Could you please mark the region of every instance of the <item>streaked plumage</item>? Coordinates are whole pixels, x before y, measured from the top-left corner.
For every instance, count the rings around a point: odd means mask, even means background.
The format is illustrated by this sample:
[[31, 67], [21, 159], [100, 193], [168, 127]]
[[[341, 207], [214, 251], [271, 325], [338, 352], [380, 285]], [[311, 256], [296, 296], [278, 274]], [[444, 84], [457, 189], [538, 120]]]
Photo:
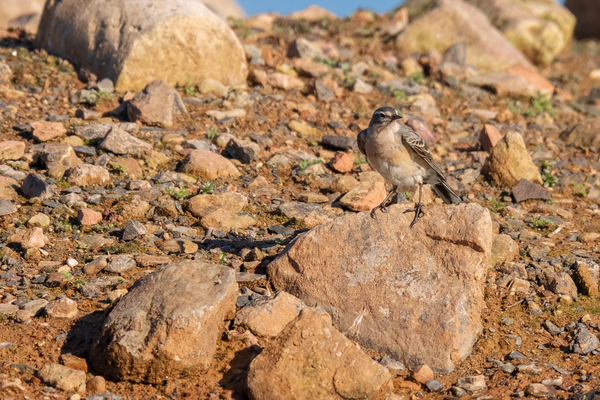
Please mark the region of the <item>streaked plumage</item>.
[[[423, 184], [430, 184], [446, 204], [457, 204], [461, 202], [460, 198], [449, 185], [439, 165], [432, 157], [425, 143], [419, 135], [409, 127], [396, 121], [401, 118], [395, 109], [388, 107], [383, 107], [376, 110], [367, 129], [360, 132], [357, 139], [359, 149], [366, 157], [368, 164], [382, 175], [386, 181], [395, 186], [390, 195], [396, 194], [399, 188], [415, 185], [419, 185], [419, 200], [414, 209], [415, 215], [411, 227], [415, 224], [421, 213], [421, 193]], [[372, 217], [378, 208], [385, 211], [385, 205], [390, 196], [387, 196], [383, 203], [371, 211]]]

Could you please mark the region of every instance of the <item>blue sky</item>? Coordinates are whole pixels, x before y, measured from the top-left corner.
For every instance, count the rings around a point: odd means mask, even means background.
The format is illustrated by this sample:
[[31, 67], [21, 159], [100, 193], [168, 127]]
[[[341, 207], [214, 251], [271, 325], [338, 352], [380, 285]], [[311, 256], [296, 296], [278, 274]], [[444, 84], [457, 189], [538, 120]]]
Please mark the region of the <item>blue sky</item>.
[[[342, 1], [338, 0], [295, 0], [291, 1], [273, 0], [238, 0], [248, 16], [249, 15], [262, 12], [274, 11], [283, 14], [302, 9], [311, 4], [316, 4], [329, 10], [342, 17], [347, 15], [359, 8], [368, 8], [380, 13], [391, 9], [401, 2], [397, 0], [380, 0], [376, 1], [354, 0], [346, 0]], [[559, 0], [562, 4], [564, 0]]]

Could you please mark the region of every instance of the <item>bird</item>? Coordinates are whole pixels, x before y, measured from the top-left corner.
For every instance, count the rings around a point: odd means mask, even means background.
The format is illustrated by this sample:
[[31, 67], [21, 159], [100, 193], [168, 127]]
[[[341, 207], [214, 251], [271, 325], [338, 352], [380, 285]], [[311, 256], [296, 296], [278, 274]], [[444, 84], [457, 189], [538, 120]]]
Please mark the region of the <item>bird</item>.
[[412, 129], [406, 125], [399, 122], [403, 117], [398, 114], [397, 110], [391, 107], [380, 107], [373, 114], [368, 128], [359, 132], [357, 139], [358, 147], [361, 153], [365, 155], [370, 167], [381, 174], [385, 181], [393, 185], [393, 189], [385, 198], [381, 204], [371, 210], [370, 217], [375, 218], [377, 209], [387, 213], [386, 204], [393, 195], [398, 193], [399, 188], [418, 185], [419, 196], [414, 208], [404, 212], [415, 212], [414, 218], [410, 225], [410, 229], [416, 224], [420, 217], [426, 215], [422, 210], [422, 194], [423, 184], [430, 184], [438, 196], [447, 204], [461, 204], [461, 199], [448, 183], [439, 164], [432, 158], [431, 154], [422, 138]]

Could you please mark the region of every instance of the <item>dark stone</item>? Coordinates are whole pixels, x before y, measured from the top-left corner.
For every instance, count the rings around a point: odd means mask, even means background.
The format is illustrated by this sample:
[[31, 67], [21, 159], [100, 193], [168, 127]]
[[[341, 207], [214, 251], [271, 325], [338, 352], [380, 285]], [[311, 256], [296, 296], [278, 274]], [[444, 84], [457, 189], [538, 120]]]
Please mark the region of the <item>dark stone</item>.
[[442, 390], [443, 390], [444, 386], [439, 381], [435, 380], [429, 380], [425, 382], [425, 384], [429, 391], [434, 392], [438, 392]]
[[56, 187], [47, 183], [44, 176], [45, 175], [30, 173], [25, 179], [21, 187], [21, 190], [26, 197], [31, 198], [38, 197], [43, 200], [52, 198], [57, 195], [56, 191]]
[[0, 199], [0, 216], [3, 215], [7, 215], [13, 213], [17, 211], [16, 207], [10, 201], [6, 199]]
[[224, 153], [230, 157], [238, 160], [246, 164], [250, 163], [258, 157], [260, 151], [260, 147], [255, 143], [245, 140], [231, 139], [228, 143], [224, 151]]
[[294, 234], [295, 230], [281, 225], [272, 225], [268, 227], [268, 231], [271, 233], [279, 234], [285, 236], [289, 236]]
[[241, 295], [237, 297], [236, 304], [237, 307], [242, 308], [249, 304], [249, 303], [251, 300], [251, 295]]
[[511, 351], [508, 356], [509, 358], [513, 360], [518, 359], [525, 359], [526, 357], [521, 353], [517, 351]]
[[449, 63], [453, 63], [461, 66], [465, 66], [467, 54], [467, 45], [465, 41], [460, 42], [456, 43], [449, 47], [444, 53], [441, 60], [440, 64]]
[[513, 187], [512, 193], [513, 197], [517, 203], [528, 200], [533, 199], [547, 200], [551, 200], [551, 193], [544, 188], [540, 185], [532, 182], [526, 179], [522, 178], [514, 188]]
[[335, 148], [346, 150], [358, 150], [357, 139], [353, 137], [349, 137], [337, 135], [324, 135], [322, 139], [322, 143]]
[[580, 323], [575, 331], [575, 335], [569, 346], [570, 351], [577, 354], [587, 354], [599, 348], [599, 341], [597, 337], [588, 331], [586, 326]]
[[76, 154], [80, 155], [89, 156], [96, 156], [96, 148], [92, 146], [74, 146], [73, 148], [76, 153]]

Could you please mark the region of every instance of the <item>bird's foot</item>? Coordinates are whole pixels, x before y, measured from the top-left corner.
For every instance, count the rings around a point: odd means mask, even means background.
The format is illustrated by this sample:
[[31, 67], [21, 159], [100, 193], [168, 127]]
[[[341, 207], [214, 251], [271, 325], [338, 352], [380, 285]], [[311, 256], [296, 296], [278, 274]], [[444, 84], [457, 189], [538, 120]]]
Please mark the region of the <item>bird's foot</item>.
[[409, 228], [411, 228], [416, 224], [420, 217], [424, 216], [425, 214], [423, 210], [422, 212], [422, 205], [420, 204], [416, 204], [414, 209], [405, 210], [404, 213], [414, 212], [415, 214], [414, 218], [410, 225], [409, 224]]
[[381, 204], [372, 209], [370, 215], [372, 219], [375, 219], [377, 210], [381, 210], [384, 213], [388, 213], [387, 207], [385, 202], [382, 202]]

